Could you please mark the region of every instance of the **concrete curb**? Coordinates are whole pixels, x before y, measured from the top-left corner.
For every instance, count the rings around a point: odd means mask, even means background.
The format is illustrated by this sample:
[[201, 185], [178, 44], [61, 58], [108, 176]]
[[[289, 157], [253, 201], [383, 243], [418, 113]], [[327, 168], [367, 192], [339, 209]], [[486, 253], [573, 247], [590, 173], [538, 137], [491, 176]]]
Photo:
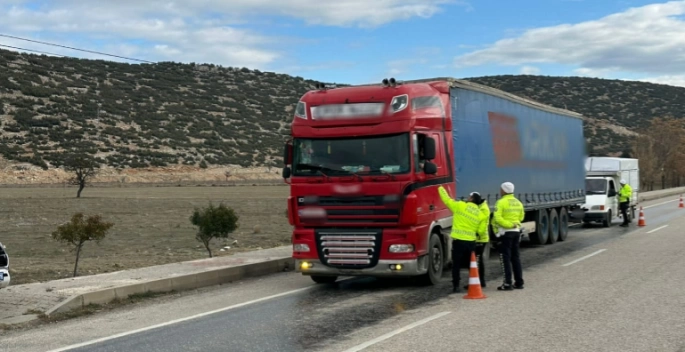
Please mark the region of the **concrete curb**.
[[72, 296], [45, 312], [46, 316], [65, 312], [84, 307], [90, 304], [105, 304], [117, 299], [123, 299], [135, 294], [142, 294], [150, 292], [159, 293], [197, 289], [231, 282], [249, 277], [254, 277], [281, 272], [288, 268], [293, 268], [294, 260], [290, 257], [282, 257], [261, 262], [211, 270], [161, 279], [114, 287]]
[[652, 195], [646, 194], [648, 195], [640, 194], [638, 196], [638, 201], [641, 202], [647, 201], [664, 198], [676, 195], [685, 194], [685, 187], [681, 187], [679, 188], [675, 188], [662, 191], [652, 191], [655, 192], [659, 192], [661, 193]]

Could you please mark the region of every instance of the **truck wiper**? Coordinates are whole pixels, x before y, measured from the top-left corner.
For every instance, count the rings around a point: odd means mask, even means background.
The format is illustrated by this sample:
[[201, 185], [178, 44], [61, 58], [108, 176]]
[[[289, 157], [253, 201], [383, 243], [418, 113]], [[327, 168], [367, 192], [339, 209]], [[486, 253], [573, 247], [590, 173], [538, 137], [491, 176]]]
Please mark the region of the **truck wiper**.
[[351, 171], [346, 171], [350, 174], [358, 177], [360, 182], [364, 182], [362, 181], [364, 180], [362, 176], [356, 173]]
[[380, 173], [390, 177], [391, 179], [391, 180], [395, 181], [396, 179], [396, 177], [392, 174], [391, 173], [378, 169], [380, 170], [374, 170], [371, 172], [376, 173]]
[[323, 176], [325, 177], [326, 181], [329, 181], [330, 176], [323, 172], [323, 170], [329, 171], [333, 171], [333, 170], [329, 168], [311, 164], [297, 164], [298, 169], [299, 168], [309, 168], [313, 170], [315, 170]]

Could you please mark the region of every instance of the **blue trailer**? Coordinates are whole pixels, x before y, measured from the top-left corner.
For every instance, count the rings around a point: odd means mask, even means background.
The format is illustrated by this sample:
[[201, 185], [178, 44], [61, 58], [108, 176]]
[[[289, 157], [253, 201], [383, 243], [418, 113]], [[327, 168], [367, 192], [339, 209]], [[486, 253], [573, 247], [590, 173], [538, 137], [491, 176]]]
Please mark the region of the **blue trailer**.
[[501, 182], [512, 182], [515, 186], [515, 195], [524, 205], [526, 212], [522, 237], [527, 235], [534, 244], [552, 244], [566, 239], [570, 222], [581, 222], [583, 215], [582, 206], [585, 202], [585, 141], [583, 127], [583, 116], [577, 113], [549, 106], [489, 87], [448, 77], [405, 82], [410, 83], [448, 81], [451, 111], [456, 192], [458, 198], [465, 199], [471, 191], [478, 191], [487, 200], [492, 209], [499, 196]]
[[515, 195], [525, 206], [528, 235], [531, 241], [537, 244], [555, 243], [566, 238], [571, 214], [585, 204], [585, 140], [583, 130], [583, 120], [581, 115], [530, 101], [493, 89], [464, 82], [454, 82], [451, 89], [454, 155], [457, 197], [466, 197], [471, 190], [478, 190], [492, 207], [499, 197], [499, 189], [502, 182], [512, 182], [515, 186]]

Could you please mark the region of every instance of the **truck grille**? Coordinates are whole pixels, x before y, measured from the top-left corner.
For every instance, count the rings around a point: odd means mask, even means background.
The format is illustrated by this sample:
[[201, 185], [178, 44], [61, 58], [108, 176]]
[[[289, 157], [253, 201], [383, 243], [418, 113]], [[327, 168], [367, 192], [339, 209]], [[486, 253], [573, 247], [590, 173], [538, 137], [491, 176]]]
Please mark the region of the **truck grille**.
[[382, 232], [377, 230], [345, 229], [318, 229], [316, 232], [316, 242], [318, 252], [323, 264], [333, 267], [347, 269], [361, 269], [375, 266], [378, 262]]
[[340, 197], [334, 197], [326, 196], [324, 197], [319, 197], [315, 205], [323, 207], [327, 213], [328, 223], [332, 224], [359, 224], [363, 223], [368, 224], [391, 225], [399, 221], [400, 214], [399, 203], [395, 204], [385, 204], [383, 196]]

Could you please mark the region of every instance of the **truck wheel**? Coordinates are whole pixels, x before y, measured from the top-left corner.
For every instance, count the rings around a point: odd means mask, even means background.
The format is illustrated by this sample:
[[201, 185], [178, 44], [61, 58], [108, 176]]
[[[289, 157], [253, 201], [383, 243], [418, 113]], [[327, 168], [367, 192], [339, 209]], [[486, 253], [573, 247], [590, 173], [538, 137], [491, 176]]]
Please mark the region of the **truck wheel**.
[[312, 275], [311, 278], [313, 281], [319, 284], [330, 284], [335, 283], [338, 277], [336, 276], [320, 276]]
[[568, 224], [569, 226], [569, 218], [567, 209], [563, 206], [560, 210], [559, 217], [559, 233], [558, 240], [561, 242], [566, 240], [568, 233], [569, 229]]
[[612, 212], [613, 211], [609, 210], [606, 215], [605, 219], [602, 222], [603, 227], [610, 227], [613, 219], [612, 216]]
[[551, 209], [549, 213], [549, 231], [547, 240], [546, 244], [553, 244], [557, 241], [559, 234], [559, 229], [560, 227], [558, 214], [556, 209]]
[[538, 209], [536, 216], [536, 231], [530, 234], [530, 238], [532, 243], [538, 245], [546, 244], [549, 231], [549, 217], [548, 213], [546, 209]]
[[[425, 285], [436, 285], [441, 281], [444, 264], [444, 260], [442, 244], [437, 234], [432, 233], [429, 242], [428, 265], [427, 273], [422, 276], [419, 280]], [[453, 263], [453, 265], [460, 265], [460, 263]]]

